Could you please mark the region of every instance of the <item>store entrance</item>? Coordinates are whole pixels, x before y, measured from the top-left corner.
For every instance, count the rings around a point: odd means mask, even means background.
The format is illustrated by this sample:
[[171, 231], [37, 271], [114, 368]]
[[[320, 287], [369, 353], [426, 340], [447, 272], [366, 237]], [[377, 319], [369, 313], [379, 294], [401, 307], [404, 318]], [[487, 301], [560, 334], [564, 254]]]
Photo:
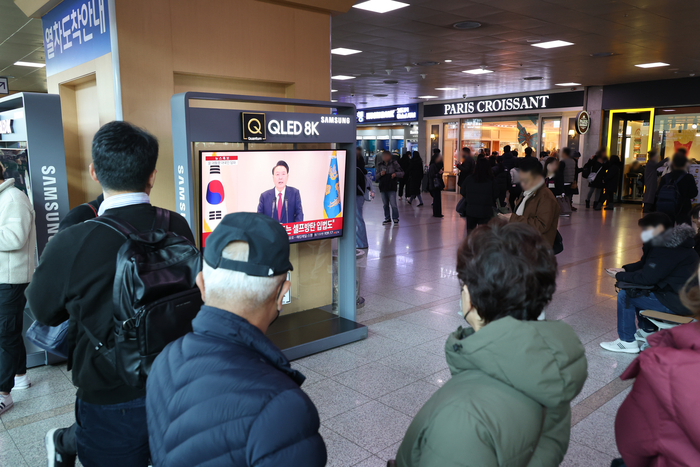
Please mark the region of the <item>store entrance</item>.
[[653, 118], [653, 109], [638, 111], [611, 111], [610, 115], [608, 139], [608, 155], [618, 155], [623, 164], [621, 175], [616, 196], [617, 201], [633, 203], [639, 203], [643, 202], [644, 180], [644, 174], [647, 158], [647, 154], [652, 145], [651, 134], [651, 122]]

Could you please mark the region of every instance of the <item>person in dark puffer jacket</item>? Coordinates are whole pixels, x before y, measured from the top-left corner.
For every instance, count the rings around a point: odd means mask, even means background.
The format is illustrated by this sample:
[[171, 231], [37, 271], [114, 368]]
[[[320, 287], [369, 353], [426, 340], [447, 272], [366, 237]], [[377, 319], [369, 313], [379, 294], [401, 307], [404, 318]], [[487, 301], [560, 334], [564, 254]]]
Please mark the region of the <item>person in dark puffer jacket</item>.
[[291, 286], [285, 275], [293, 268], [289, 260], [289, 241], [284, 228], [271, 218], [255, 213], [235, 213], [227, 215], [208, 238], [204, 255], [205, 264], [197, 279], [205, 304], [192, 323], [194, 331], [171, 343], [156, 359], [147, 382], [147, 409], [150, 449], [154, 467], [234, 466], [239, 467], [324, 467], [327, 459], [324, 441], [318, 432], [320, 425], [317, 409], [300, 387], [306, 377], [293, 369], [283, 354], [264, 334], [278, 316], [283, 298]]

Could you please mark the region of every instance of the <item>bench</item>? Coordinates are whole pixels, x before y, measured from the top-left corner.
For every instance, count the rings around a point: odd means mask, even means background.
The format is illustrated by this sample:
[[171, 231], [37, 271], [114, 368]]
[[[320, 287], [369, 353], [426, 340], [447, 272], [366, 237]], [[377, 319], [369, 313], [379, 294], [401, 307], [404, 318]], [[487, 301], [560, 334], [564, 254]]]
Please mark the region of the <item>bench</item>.
[[694, 318], [690, 316], [684, 316], [650, 310], [643, 310], [639, 314], [647, 318], [660, 329], [668, 329], [682, 324], [686, 324], [694, 321]]

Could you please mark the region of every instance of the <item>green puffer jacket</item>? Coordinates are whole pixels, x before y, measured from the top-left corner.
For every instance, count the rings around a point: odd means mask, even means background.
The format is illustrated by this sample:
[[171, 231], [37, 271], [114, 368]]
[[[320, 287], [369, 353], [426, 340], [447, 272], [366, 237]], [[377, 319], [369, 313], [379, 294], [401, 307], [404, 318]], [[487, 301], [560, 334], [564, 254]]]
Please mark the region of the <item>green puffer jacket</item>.
[[452, 377], [423, 407], [412, 422], [400, 447], [396, 460], [399, 467], [556, 467], [563, 459], [569, 445], [571, 412], [570, 402], [581, 390], [587, 376], [587, 363], [583, 346], [570, 326], [560, 321], [521, 321], [508, 317], [490, 323], [477, 332], [461, 327], [449, 337], [446, 343], [446, 355]]

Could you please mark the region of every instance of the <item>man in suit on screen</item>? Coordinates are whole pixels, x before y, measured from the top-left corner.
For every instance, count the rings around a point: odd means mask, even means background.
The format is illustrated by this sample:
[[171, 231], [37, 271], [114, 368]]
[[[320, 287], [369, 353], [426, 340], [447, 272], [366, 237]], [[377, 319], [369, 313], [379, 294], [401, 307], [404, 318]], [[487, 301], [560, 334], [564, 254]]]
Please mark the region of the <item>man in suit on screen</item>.
[[284, 161], [279, 161], [272, 169], [273, 182], [275, 187], [262, 193], [260, 196], [257, 212], [273, 218], [283, 224], [303, 221], [303, 212], [300, 194], [299, 190], [287, 185], [289, 174], [289, 165]]

